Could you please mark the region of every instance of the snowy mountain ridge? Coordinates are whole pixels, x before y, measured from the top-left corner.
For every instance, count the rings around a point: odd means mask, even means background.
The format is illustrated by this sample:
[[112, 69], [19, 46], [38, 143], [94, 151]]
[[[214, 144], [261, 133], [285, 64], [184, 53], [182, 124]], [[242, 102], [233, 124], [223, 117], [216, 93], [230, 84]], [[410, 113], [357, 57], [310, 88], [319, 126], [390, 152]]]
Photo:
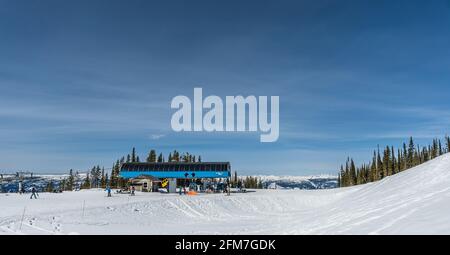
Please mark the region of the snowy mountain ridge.
[[263, 181], [276, 181], [281, 180], [286, 181], [297, 182], [301, 182], [306, 180], [321, 179], [337, 179], [337, 175], [325, 174], [320, 174], [318, 175], [307, 175], [303, 176], [283, 175], [258, 175], [252, 176], [258, 178], [262, 180]]
[[264, 175], [260, 175], [252, 176], [259, 179], [267, 188], [272, 189], [328, 189], [337, 187], [337, 176], [322, 174], [323, 175], [303, 176], [286, 176]]

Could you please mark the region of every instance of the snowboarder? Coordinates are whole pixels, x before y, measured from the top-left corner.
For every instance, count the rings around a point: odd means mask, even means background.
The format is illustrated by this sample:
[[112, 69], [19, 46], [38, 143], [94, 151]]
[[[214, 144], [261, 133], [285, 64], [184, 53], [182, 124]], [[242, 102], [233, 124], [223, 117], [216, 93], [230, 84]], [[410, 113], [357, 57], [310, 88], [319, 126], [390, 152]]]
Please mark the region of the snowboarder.
[[108, 186], [106, 189], [107, 193], [107, 197], [111, 197], [111, 188]]
[[37, 199], [37, 195], [36, 197], [37, 193], [37, 191], [34, 186], [33, 188], [32, 186], [31, 190], [32, 194], [31, 194], [30, 198], [31, 200], [34, 196], [35, 199]]
[[133, 186], [131, 186], [131, 196], [135, 196], [135, 187]]

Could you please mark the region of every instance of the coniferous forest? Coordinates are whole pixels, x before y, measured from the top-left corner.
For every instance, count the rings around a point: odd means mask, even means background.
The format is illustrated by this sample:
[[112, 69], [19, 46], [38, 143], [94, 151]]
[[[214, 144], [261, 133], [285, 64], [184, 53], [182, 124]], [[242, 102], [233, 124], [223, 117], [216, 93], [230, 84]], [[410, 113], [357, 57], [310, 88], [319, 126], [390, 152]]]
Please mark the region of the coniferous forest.
[[440, 139], [434, 139], [431, 145], [421, 147], [420, 145], [416, 145], [412, 137], [411, 136], [408, 143], [403, 143], [402, 147], [397, 149], [392, 146], [387, 146], [381, 150], [382, 149], [375, 150], [371, 161], [358, 167], [355, 166], [355, 161], [351, 158], [347, 158], [345, 165], [341, 165], [340, 172], [338, 176], [338, 181], [339, 187], [345, 187], [368, 183], [380, 180], [386, 177], [403, 171], [419, 165], [446, 153], [450, 152], [450, 137], [446, 136], [444, 145]]

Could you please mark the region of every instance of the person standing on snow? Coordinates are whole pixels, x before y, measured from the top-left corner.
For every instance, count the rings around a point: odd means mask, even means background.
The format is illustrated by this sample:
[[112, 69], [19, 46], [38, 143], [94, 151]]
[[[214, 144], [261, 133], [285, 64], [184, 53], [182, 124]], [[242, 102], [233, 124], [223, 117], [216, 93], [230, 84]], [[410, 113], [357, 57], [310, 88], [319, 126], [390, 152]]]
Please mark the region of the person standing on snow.
[[37, 199], [37, 195], [36, 197], [37, 193], [37, 189], [36, 191], [35, 187], [32, 187], [31, 191], [32, 193], [30, 197], [31, 200], [34, 196], [35, 199]]
[[111, 197], [111, 188], [108, 186], [106, 189], [107, 193], [107, 197]]
[[20, 195], [24, 193], [23, 192], [22, 181], [19, 181], [18, 186], [18, 191]]
[[133, 186], [131, 186], [131, 196], [135, 196], [135, 187]]

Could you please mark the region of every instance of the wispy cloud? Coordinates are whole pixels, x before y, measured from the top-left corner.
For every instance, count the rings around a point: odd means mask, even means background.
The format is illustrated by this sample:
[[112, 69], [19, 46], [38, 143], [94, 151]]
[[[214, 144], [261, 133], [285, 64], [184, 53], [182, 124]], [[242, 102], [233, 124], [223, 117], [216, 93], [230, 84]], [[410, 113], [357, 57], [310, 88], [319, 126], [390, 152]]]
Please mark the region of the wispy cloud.
[[150, 137], [151, 140], [158, 140], [166, 136], [165, 134], [151, 134]]

